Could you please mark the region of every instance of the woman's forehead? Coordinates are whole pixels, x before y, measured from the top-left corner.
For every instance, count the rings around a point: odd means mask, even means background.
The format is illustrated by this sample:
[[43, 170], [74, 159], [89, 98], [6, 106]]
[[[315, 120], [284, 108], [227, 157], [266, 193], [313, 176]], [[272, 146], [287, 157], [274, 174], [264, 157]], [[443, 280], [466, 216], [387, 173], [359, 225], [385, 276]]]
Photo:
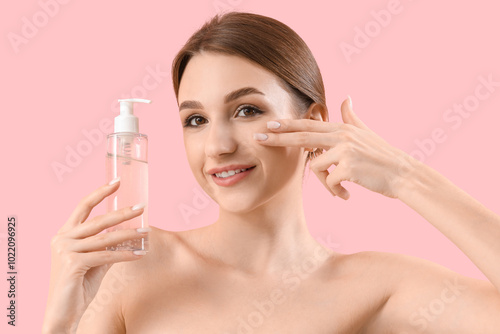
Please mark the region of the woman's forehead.
[[205, 52], [193, 56], [188, 63], [183, 73], [179, 88], [179, 101], [195, 99], [199, 99], [206, 95], [224, 96], [235, 89], [239, 89], [243, 87], [253, 87], [263, 92], [267, 95], [273, 95], [285, 93], [278, 77], [257, 64], [243, 57], [209, 52]]

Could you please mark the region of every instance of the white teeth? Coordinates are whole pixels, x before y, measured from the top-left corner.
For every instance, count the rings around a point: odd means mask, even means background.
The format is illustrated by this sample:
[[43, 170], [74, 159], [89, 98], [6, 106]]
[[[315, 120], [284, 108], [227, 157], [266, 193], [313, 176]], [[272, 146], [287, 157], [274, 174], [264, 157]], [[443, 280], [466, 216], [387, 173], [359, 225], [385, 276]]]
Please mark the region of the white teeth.
[[220, 178], [225, 178], [231, 176], [232, 176], [241, 172], [248, 170], [248, 168], [246, 169], [239, 169], [227, 171], [225, 171], [221, 173], [215, 173], [216, 176]]

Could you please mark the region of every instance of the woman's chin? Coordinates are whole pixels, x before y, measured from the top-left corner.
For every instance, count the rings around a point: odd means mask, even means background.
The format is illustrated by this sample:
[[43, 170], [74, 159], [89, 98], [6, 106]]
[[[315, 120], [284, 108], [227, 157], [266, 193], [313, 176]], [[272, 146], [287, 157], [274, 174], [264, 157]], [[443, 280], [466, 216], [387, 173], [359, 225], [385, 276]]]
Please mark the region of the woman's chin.
[[[239, 213], [243, 214], [251, 211], [257, 206], [256, 203], [249, 201], [248, 197], [245, 198], [237, 196], [231, 196], [231, 198], [223, 198], [225, 199], [219, 198], [216, 200], [219, 205], [220, 209], [226, 211], [226, 212]], [[245, 201], [243, 203], [240, 201]]]

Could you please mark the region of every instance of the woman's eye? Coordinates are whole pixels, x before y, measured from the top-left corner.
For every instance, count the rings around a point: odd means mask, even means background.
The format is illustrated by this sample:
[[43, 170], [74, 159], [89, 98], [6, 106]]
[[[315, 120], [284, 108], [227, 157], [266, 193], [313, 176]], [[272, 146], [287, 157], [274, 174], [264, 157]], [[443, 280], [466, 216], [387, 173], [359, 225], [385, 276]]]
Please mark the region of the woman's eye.
[[250, 115], [248, 116], [253, 116], [257, 114], [261, 114], [263, 112], [258, 109], [254, 107], [250, 106], [244, 106], [237, 110], [239, 115], [242, 111], [243, 112], [246, 114], [248, 112], [250, 112]]
[[[263, 113], [262, 111], [255, 107], [247, 105], [246, 105], [237, 109], [237, 116], [248, 117], [250, 117], [258, 115]], [[184, 127], [199, 127], [197, 126], [204, 124], [200, 122], [205, 122], [206, 118], [200, 115], [192, 115], [186, 119], [184, 123]]]
[[[184, 126], [187, 127], [196, 127], [200, 124], [196, 125], [196, 122], [196, 121], [203, 120], [205, 120], [205, 118], [199, 115], [193, 115], [189, 117], [185, 120], [185, 122]], [[195, 124], [193, 124], [193, 120], [195, 123]]]

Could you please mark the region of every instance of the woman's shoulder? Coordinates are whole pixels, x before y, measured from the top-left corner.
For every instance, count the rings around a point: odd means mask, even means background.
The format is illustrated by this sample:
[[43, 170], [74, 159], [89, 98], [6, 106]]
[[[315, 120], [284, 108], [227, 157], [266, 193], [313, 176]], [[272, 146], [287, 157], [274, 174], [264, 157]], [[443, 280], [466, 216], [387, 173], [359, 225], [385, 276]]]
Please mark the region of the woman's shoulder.
[[144, 273], [144, 275], [149, 275], [159, 265], [166, 265], [175, 258], [175, 254], [179, 248], [180, 240], [177, 232], [164, 230], [150, 225], [151, 230], [148, 234], [147, 247], [147, 253], [137, 260], [118, 262], [113, 264], [109, 270], [110, 272], [113, 271], [115, 275], [122, 275], [126, 276], [130, 273], [134, 273], [134, 277], [141, 277], [140, 273]]
[[353, 270], [361, 270], [366, 272], [368, 270], [386, 272], [389, 270], [401, 271], [411, 269], [411, 268], [420, 270], [426, 268], [439, 267], [439, 265], [433, 262], [414, 256], [405, 254], [377, 251], [361, 251], [356, 253], [346, 254], [341, 254], [340, 258], [343, 262], [343, 264]]
[[[363, 277], [372, 282], [381, 284], [385, 286], [390, 290], [395, 290], [406, 284], [420, 280], [422, 276], [427, 276], [429, 275], [439, 277], [452, 276], [456, 274], [448, 268], [442, 265], [426, 259], [407, 254], [376, 251], [362, 251], [357, 253], [347, 254], [343, 254], [339, 257], [338, 266], [342, 266], [343, 272], [354, 277]], [[333, 259], [331, 268], [335, 268], [335, 261]]]
[[181, 269], [193, 261], [193, 254], [196, 254], [193, 250], [193, 244], [196, 244], [196, 239], [199, 235], [199, 231], [204, 228], [200, 228], [191, 230], [177, 231], [165, 230], [154, 226], [150, 226], [151, 230], [148, 237], [148, 252], [141, 259], [134, 261], [121, 262], [120, 265], [126, 270], [133, 272], [138, 270], [148, 275], [156, 273], [160, 270], [165, 270], [165, 268], [176, 269]]
[[378, 251], [361, 251], [359, 252], [345, 254], [343, 253], [333, 253], [326, 263], [325, 270], [331, 278], [341, 278], [350, 277], [359, 280], [366, 280], [371, 283], [378, 284], [389, 287], [399, 285], [403, 278], [408, 278], [412, 273], [425, 271], [442, 270], [447, 269], [433, 262], [413, 256], [404, 254]]
[[151, 230], [148, 237], [148, 251], [146, 255], [144, 255], [142, 259], [135, 261], [131, 261], [130, 264], [145, 267], [152, 269], [156, 265], [161, 265], [172, 264], [173, 261], [180, 256], [180, 253], [185, 245], [186, 236], [189, 235], [189, 231], [175, 231], [165, 230], [154, 226], [150, 226]]
[[359, 251], [361, 252], [350, 253], [348, 254], [338, 253], [344, 262], [357, 266], [361, 264], [365, 266], [377, 268], [376, 267], [386, 266], [415, 265], [415, 264], [422, 265], [437, 265], [432, 262], [415, 256], [399, 253], [386, 252], [378, 251]]
[[378, 270], [389, 270], [391, 274], [401, 273], [401, 275], [407, 275], [418, 272], [427, 271], [451, 271], [451, 270], [435, 262], [415, 256], [406, 254], [376, 251], [364, 251], [352, 254], [354, 259], [355, 259], [367, 267], [372, 267]]
[[164, 230], [158, 227], [150, 226], [151, 230], [148, 236], [148, 249], [147, 253], [137, 260], [118, 262], [113, 264], [106, 274], [105, 281], [108, 280], [112, 284], [116, 284], [116, 282], [121, 282], [130, 289], [122, 289], [124, 299], [134, 295], [135, 287], [152, 286], [152, 281], [163, 280], [165, 284], [171, 276], [171, 272], [182, 276], [184, 264], [189, 263], [187, 252], [184, 250], [185, 246], [183, 240], [185, 233], [181, 232]]

